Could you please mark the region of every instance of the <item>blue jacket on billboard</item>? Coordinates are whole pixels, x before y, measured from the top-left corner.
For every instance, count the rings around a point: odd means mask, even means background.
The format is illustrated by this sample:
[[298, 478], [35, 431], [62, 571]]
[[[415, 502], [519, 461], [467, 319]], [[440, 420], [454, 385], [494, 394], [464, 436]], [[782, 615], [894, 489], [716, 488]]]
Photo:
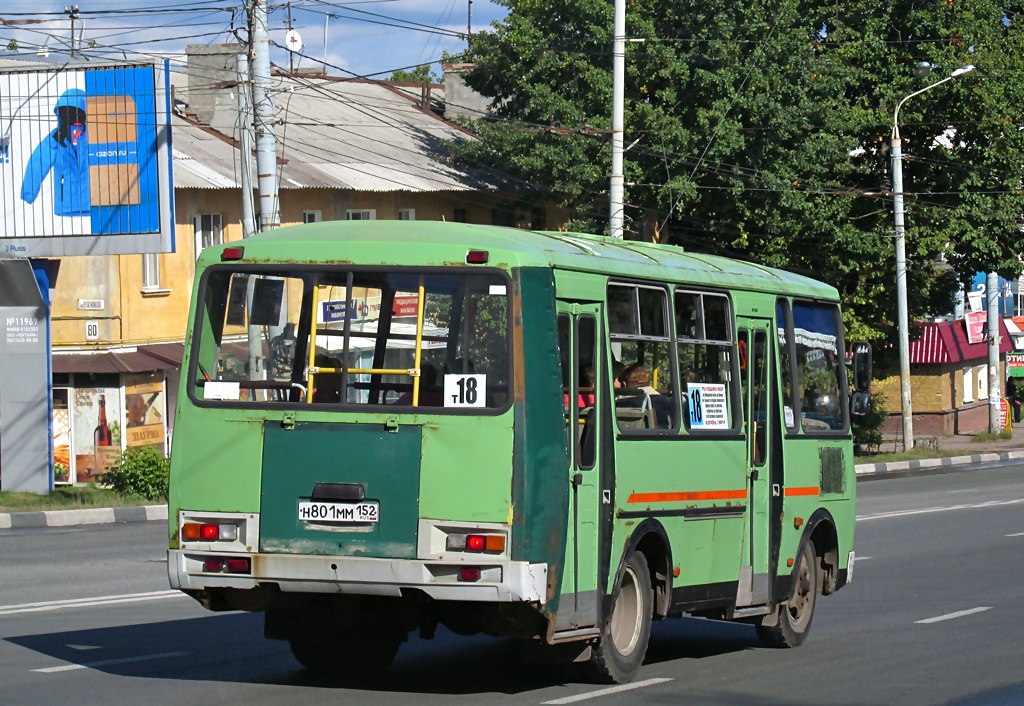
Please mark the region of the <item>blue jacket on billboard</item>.
[[54, 214], [61, 217], [90, 216], [90, 199], [88, 145], [86, 129], [86, 94], [82, 89], [72, 88], [62, 94], [53, 109], [58, 119], [58, 127], [38, 144], [29, 160], [21, 191], [21, 200], [32, 204], [38, 196], [43, 182], [52, 170], [54, 178]]

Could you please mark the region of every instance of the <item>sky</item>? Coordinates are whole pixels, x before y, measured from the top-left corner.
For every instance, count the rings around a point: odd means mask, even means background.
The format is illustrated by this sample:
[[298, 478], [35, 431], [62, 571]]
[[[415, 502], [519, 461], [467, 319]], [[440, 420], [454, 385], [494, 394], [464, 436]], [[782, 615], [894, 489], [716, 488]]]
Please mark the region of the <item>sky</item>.
[[[454, 53], [464, 49], [470, 0], [291, 0], [292, 25], [303, 41], [302, 55], [289, 56], [285, 49], [273, 49], [272, 62], [287, 69], [292, 58], [297, 68], [327, 65], [328, 73], [341, 76], [356, 75], [387, 79], [393, 70], [439, 60], [443, 51]], [[237, 41], [232, 28], [245, 38], [244, 0], [181, 0], [173, 4], [162, 0], [79, 0], [79, 19], [75, 24], [76, 46], [96, 45], [86, 51], [97, 59], [166, 56], [183, 59], [187, 44], [211, 44]], [[63, 0], [4, 0], [0, 5], [0, 58], [33, 59], [44, 44], [53, 54], [68, 52], [71, 24]], [[472, 0], [472, 31], [483, 31], [492, 21], [502, 19], [507, 11], [489, 0]], [[288, 2], [270, 0], [270, 39], [283, 47], [287, 30]], [[432, 66], [434, 73], [440, 75], [439, 63]]]

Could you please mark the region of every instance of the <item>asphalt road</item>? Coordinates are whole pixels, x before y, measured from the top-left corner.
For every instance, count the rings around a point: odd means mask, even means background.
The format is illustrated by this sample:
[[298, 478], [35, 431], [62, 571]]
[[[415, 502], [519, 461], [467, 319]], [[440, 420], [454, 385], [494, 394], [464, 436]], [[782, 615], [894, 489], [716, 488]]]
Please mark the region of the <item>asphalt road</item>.
[[294, 662], [285, 643], [263, 640], [260, 615], [208, 613], [190, 600], [168, 591], [163, 557], [166, 529], [162, 523], [24, 531], [0, 531], [0, 703], [5, 704], [285, 704], [531, 704], [554, 703], [631, 704], [915, 704], [1024, 705], [1024, 465], [861, 482], [854, 584], [819, 602], [810, 638], [800, 649], [772, 650], [759, 647], [752, 627], [693, 619], [656, 623], [646, 665], [631, 688], [611, 690], [578, 681], [571, 671], [519, 666], [514, 643], [485, 637], [463, 638], [440, 631], [435, 641], [409, 640], [385, 680], [372, 684], [332, 682], [310, 676]]

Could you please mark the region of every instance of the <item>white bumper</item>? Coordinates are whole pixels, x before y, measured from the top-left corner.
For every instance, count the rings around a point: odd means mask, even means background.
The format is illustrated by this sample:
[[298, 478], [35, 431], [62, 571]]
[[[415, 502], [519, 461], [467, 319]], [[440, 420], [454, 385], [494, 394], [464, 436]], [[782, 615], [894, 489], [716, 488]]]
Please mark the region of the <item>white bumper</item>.
[[[480, 580], [471, 582], [460, 580], [460, 570], [467, 566], [466, 562], [447, 562], [412, 559], [394, 559], [283, 554], [225, 553], [177, 549], [168, 551], [168, 572], [171, 588], [190, 591], [218, 588], [252, 589], [262, 584], [277, 584], [282, 592], [313, 593], [342, 593], [399, 597], [403, 588], [418, 589], [437, 600], [545, 603], [547, 584], [547, 564], [510, 561], [495, 561], [477, 564], [481, 570]], [[204, 572], [203, 561], [210, 556], [251, 557], [252, 575], [247, 575]]]

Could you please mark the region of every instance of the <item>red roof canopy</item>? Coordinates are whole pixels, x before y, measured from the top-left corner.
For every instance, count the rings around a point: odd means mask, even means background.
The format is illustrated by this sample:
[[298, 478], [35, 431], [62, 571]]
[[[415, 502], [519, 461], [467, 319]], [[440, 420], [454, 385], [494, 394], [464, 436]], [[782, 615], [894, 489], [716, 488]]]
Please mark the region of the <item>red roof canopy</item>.
[[[969, 344], [966, 331], [966, 324], [964, 320], [936, 322], [917, 322], [916, 325], [920, 331], [920, 337], [910, 342], [910, 364], [931, 364], [956, 363], [988, 358], [988, 342]], [[1012, 342], [1003, 320], [999, 318], [1000, 338], [1000, 355], [1013, 350]]]

